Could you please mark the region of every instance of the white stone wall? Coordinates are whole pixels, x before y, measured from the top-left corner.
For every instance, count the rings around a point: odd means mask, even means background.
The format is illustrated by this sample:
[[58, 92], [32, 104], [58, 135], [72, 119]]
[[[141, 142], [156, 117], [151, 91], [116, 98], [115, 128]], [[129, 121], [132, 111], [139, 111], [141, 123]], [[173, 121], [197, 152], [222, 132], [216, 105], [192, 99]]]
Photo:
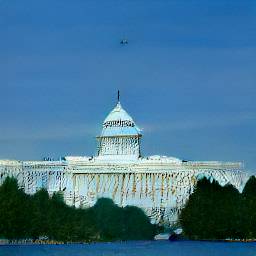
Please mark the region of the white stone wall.
[[143, 209], [151, 219], [152, 223], [163, 223], [167, 225], [171, 224], [177, 221], [178, 215], [191, 193], [198, 179], [205, 176], [211, 179], [215, 179], [222, 185], [230, 183], [241, 191], [248, 177], [245, 173], [237, 169], [229, 169], [217, 168], [213, 169], [196, 167], [190, 169], [186, 166], [158, 165], [146, 166], [138, 164], [113, 165], [107, 164], [92, 164], [88, 166], [69, 164], [62, 162], [30, 162], [28, 163], [16, 162], [12, 164], [0, 163], [0, 184], [8, 176], [13, 176], [17, 178], [20, 186], [23, 187], [26, 193], [32, 194], [41, 188], [46, 188], [50, 194], [56, 191], [63, 191], [66, 203], [78, 207], [89, 207], [94, 205], [98, 198], [103, 197], [112, 198], [118, 206], [134, 205]]

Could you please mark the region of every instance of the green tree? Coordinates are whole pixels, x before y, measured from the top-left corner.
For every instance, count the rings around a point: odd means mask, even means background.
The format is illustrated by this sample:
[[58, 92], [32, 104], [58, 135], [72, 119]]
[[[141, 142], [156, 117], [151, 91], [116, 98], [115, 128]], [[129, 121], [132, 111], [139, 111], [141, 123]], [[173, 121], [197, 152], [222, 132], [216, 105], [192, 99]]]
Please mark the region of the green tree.
[[249, 238], [256, 238], [256, 178], [255, 176], [251, 176], [247, 182], [244, 188], [242, 193], [244, 200], [245, 208], [244, 206], [245, 225], [244, 224], [245, 228], [246, 237]]
[[156, 226], [151, 224], [148, 217], [145, 214], [142, 210], [137, 207], [131, 206], [126, 206], [124, 209], [124, 221], [125, 219], [124, 225], [125, 229], [124, 230], [124, 240], [134, 240], [151, 239], [153, 238], [156, 232]]
[[152, 239], [155, 233], [155, 226], [150, 223], [148, 218], [142, 210], [136, 207], [128, 207], [122, 208], [117, 206], [111, 199], [103, 198], [99, 199], [93, 207], [86, 209], [76, 209], [65, 204], [63, 198], [63, 194], [59, 192], [54, 193], [51, 198], [45, 189], [41, 189], [32, 196], [25, 194], [23, 190], [18, 188], [17, 180], [13, 178], [7, 178], [0, 187], [0, 237], [12, 239], [27, 238], [37, 238], [40, 236], [46, 236], [51, 239], [59, 241], [105, 241], [135, 239]]
[[31, 216], [31, 200], [30, 196], [25, 194], [22, 189], [18, 188], [17, 180], [11, 177], [7, 177], [3, 183], [0, 187], [0, 234], [4, 237], [10, 239], [14, 239], [21, 238], [30, 237], [30, 232], [31, 222], [30, 224]]
[[223, 187], [216, 181], [210, 182], [208, 179], [204, 178], [198, 181], [193, 194], [191, 194], [188, 201], [182, 210], [180, 216], [180, 222], [183, 228], [185, 235], [193, 239], [214, 239], [237, 238], [242, 238], [244, 235], [242, 231], [243, 222], [241, 217], [242, 209], [242, 198], [238, 191], [231, 184]]
[[48, 214], [50, 203], [50, 199], [47, 190], [43, 189], [41, 189], [32, 196], [32, 209], [31, 229], [31, 233], [33, 238], [37, 238], [40, 236], [45, 236], [48, 234], [49, 228], [49, 214]]
[[113, 240], [120, 239], [124, 230], [123, 223], [123, 217], [124, 219], [122, 207], [121, 208], [114, 204], [114, 203], [111, 199], [105, 198], [100, 198], [93, 207], [93, 211], [95, 215], [96, 219], [96, 223], [99, 234], [100, 239], [105, 240]]

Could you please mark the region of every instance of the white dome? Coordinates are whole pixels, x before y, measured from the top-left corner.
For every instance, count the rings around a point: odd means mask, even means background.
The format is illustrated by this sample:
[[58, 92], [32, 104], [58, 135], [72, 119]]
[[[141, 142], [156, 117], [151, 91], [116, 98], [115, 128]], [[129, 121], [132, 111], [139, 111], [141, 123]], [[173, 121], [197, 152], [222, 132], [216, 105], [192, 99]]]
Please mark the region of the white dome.
[[103, 131], [102, 129], [101, 137], [124, 136], [139, 136], [141, 135], [141, 131], [136, 125], [131, 117], [122, 107], [120, 103], [121, 102], [118, 102], [114, 109], [113, 109], [105, 119], [103, 123]]
[[106, 118], [105, 117], [104, 123], [110, 121], [124, 120], [128, 120], [133, 121], [131, 117], [122, 107], [120, 103], [121, 102], [118, 102], [114, 109], [110, 112]]

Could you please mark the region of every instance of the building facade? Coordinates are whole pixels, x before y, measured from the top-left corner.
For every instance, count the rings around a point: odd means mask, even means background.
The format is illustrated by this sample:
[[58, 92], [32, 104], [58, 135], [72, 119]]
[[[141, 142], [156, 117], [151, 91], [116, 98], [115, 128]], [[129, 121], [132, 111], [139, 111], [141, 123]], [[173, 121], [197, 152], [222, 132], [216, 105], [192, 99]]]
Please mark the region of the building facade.
[[183, 161], [177, 158], [162, 156], [154, 156], [142, 157], [141, 152], [141, 141], [142, 133], [131, 117], [122, 107], [119, 101], [104, 121], [101, 134], [97, 138], [98, 144], [97, 155], [93, 157], [79, 156], [68, 156], [59, 161], [28, 161], [0, 160], [0, 184], [8, 176], [13, 176], [17, 178], [19, 184], [27, 193], [32, 194], [44, 187], [51, 194], [57, 191], [63, 191], [65, 203], [79, 207], [89, 207], [94, 205], [98, 198], [103, 197], [111, 198], [114, 202], [120, 206], [133, 205], [142, 208], [150, 218], [152, 223], [160, 223], [164, 225], [170, 225], [176, 222], [180, 211], [191, 194], [198, 179], [205, 177], [216, 180], [222, 185], [229, 183], [241, 191], [249, 176], [244, 172], [242, 163], [236, 162], [202, 161]]

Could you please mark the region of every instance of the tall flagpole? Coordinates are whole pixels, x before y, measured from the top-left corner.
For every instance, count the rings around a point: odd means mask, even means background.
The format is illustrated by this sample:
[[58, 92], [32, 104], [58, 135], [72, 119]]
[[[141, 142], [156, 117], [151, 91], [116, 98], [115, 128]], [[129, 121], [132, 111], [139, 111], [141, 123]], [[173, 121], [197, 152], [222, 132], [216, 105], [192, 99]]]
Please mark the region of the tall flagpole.
[[120, 100], [120, 91], [118, 89], [118, 103]]

